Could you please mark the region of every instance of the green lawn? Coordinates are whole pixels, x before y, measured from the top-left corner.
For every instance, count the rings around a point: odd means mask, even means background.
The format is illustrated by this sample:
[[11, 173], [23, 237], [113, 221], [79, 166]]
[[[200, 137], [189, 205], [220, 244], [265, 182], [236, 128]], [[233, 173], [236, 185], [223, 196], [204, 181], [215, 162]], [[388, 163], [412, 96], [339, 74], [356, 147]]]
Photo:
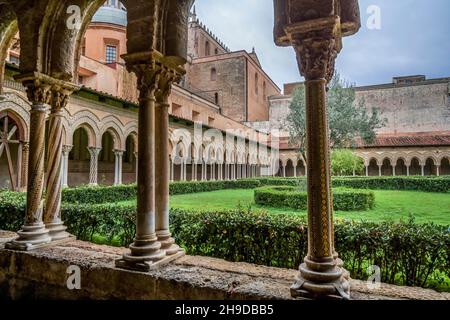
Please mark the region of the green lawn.
[[[377, 222], [391, 220], [399, 221], [400, 219], [407, 220], [409, 214], [413, 215], [418, 223], [432, 222], [444, 225], [450, 225], [450, 194], [440, 193], [430, 193], [410, 191], [385, 191], [375, 190], [375, 208], [368, 211], [360, 211], [348, 212], [336, 211], [335, 217], [348, 219], [372, 221]], [[171, 208], [210, 210], [235, 209], [239, 204], [245, 207], [251, 205], [252, 208], [258, 209], [263, 208], [272, 213], [282, 213], [306, 215], [306, 211], [297, 211], [288, 208], [284, 209], [277, 208], [263, 207], [255, 204], [253, 200], [253, 190], [240, 189], [236, 190], [225, 190], [193, 194], [171, 196]]]

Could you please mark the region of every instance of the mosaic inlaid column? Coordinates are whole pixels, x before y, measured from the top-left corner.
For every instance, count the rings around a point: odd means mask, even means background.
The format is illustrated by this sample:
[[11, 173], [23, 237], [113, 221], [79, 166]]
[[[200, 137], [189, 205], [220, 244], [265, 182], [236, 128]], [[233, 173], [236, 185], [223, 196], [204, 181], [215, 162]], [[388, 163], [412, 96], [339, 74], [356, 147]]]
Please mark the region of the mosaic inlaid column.
[[43, 219], [44, 199], [43, 201], [44, 181], [45, 141], [45, 125], [46, 113], [51, 100], [51, 85], [40, 79], [39, 75], [32, 75], [30, 76], [20, 76], [24, 78], [16, 80], [22, 81], [26, 89], [28, 99], [31, 103], [30, 119], [28, 173], [28, 177], [26, 201], [26, 208], [24, 224], [21, 230], [17, 232], [19, 237], [12, 241], [5, 244], [5, 248], [9, 249], [24, 250], [29, 250], [51, 241], [49, 233], [44, 224]]
[[93, 186], [97, 186], [98, 184], [98, 157], [101, 150], [101, 148], [97, 147], [88, 147], [88, 149], [90, 156], [90, 162], [89, 181], [89, 185]]
[[301, 75], [305, 76], [307, 155], [308, 223], [308, 253], [299, 268], [300, 274], [291, 288], [291, 296], [298, 297], [350, 299], [350, 289], [348, 274], [342, 267], [343, 262], [339, 259], [334, 247], [333, 200], [331, 189], [331, 174], [327, 98], [327, 84], [333, 76], [335, 59], [342, 48], [342, 37], [356, 33], [360, 26], [359, 9], [357, 0], [340, 1], [336, 0], [310, 1], [274, 0], [275, 24], [274, 35], [277, 46], [294, 46]]
[[[171, 91], [172, 84], [180, 75], [174, 70], [163, 68], [161, 72], [157, 92], [157, 96], [155, 122], [155, 168], [156, 172], [155, 179], [155, 200], [156, 222], [156, 233], [158, 240], [161, 244], [161, 249], [166, 255], [171, 256], [183, 252], [172, 237], [169, 228], [169, 178], [169, 155], [170, 151], [169, 140], [169, 103], [168, 99]], [[183, 158], [182, 171], [182, 180], [186, 180], [186, 159]]]
[[71, 235], [66, 232], [67, 227], [64, 224], [61, 218], [61, 209], [62, 183], [61, 179], [62, 175], [63, 147], [63, 116], [62, 111], [67, 104], [70, 95], [73, 91], [75, 87], [70, 86], [70, 83], [67, 87], [55, 86], [52, 89], [51, 109], [48, 122], [47, 176], [46, 193], [44, 220], [46, 227], [50, 232], [50, 235], [53, 241], [69, 238]]
[[21, 185], [20, 187], [21, 191], [25, 191], [27, 187], [28, 175], [29, 152], [29, 142], [27, 141], [22, 143], [22, 167], [21, 176], [22, 174], [21, 181]]

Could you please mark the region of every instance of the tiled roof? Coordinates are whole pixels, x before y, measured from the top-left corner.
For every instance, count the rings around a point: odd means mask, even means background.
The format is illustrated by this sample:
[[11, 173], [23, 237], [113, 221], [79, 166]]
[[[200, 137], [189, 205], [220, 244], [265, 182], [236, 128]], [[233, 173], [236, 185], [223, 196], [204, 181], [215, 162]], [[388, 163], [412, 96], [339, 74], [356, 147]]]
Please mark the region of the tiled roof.
[[450, 146], [450, 132], [443, 134], [433, 134], [433, 132], [424, 134], [398, 135], [381, 135], [377, 136], [373, 142], [368, 144], [363, 142], [360, 138], [357, 142], [357, 147], [361, 148], [380, 147], [401, 147], [424, 146]]

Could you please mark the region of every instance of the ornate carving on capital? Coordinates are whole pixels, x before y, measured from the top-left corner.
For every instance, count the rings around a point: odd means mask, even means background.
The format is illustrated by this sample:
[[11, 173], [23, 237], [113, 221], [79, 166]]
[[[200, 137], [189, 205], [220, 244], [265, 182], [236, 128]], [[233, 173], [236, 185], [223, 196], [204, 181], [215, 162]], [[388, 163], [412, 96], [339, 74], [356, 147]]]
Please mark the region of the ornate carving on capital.
[[52, 90], [51, 105], [51, 112], [53, 113], [57, 113], [61, 112], [63, 108], [65, 108], [68, 102], [71, 92], [60, 90]]
[[335, 60], [338, 53], [337, 40], [331, 37], [325, 38], [318, 36], [314, 37], [308, 38], [294, 43], [297, 55], [297, 59], [301, 74], [308, 80], [326, 79], [328, 83], [333, 77], [335, 65]]
[[69, 154], [73, 148], [73, 145], [63, 145], [62, 151], [64, 155], [69, 155]]
[[26, 91], [28, 100], [32, 103], [35, 104], [46, 104], [46, 105], [50, 104], [51, 100], [51, 85], [40, 83], [38, 82], [40, 81], [30, 81], [32, 82], [27, 82], [23, 84], [26, 86]]
[[159, 81], [157, 90], [155, 93], [157, 102], [167, 105], [169, 96], [171, 92], [172, 86], [173, 83], [179, 81], [183, 75], [174, 69], [166, 66], [162, 66], [160, 73]]

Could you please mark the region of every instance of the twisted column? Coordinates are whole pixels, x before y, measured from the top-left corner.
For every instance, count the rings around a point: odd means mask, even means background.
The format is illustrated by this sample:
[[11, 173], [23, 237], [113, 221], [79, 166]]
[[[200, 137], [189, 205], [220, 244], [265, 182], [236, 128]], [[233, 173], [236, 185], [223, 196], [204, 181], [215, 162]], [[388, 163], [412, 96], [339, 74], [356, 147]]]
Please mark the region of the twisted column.
[[98, 157], [101, 150], [101, 148], [99, 147], [88, 147], [88, 149], [90, 156], [90, 164], [89, 181], [89, 185], [93, 186], [97, 186], [98, 184]]
[[61, 170], [63, 158], [63, 120], [62, 109], [66, 106], [72, 90], [55, 86], [52, 88], [51, 109], [48, 122], [48, 130], [49, 134], [48, 138], [47, 161], [47, 174], [46, 195], [44, 219], [46, 227], [49, 230], [52, 241], [68, 238], [71, 235], [65, 231], [67, 228], [63, 223], [61, 219], [61, 210], [62, 170]]
[[29, 153], [29, 142], [23, 142], [22, 145], [22, 170], [20, 174], [22, 175], [21, 178], [21, 182], [20, 189], [22, 190], [26, 190], [27, 186], [28, 177], [28, 173]]
[[40, 79], [34, 75], [28, 76], [21, 76], [23, 83], [26, 88], [28, 99], [32, 104], [30, 114], [30, 138], [29, 145], [30, 151], [28, 165], [28, 176], [26, 205], [25, 222], [22, 228], [18, 233], [19, 237], [11, 242], [5, 244], [5, 248], [20, 250], [29, 250], [39, 245], [47, 243], [51, 241], [48, 231], [43, 222], [43, 201], [44, 179], [45, 137], [45, 122], [46, 112], [51, 99], [51, 85]]
[[121, 185], [122, 183], [122, 162], [124, 151], [120, 150], [114, 150], [115, 160], [115, 177], [114, 184], [117, 185]]

